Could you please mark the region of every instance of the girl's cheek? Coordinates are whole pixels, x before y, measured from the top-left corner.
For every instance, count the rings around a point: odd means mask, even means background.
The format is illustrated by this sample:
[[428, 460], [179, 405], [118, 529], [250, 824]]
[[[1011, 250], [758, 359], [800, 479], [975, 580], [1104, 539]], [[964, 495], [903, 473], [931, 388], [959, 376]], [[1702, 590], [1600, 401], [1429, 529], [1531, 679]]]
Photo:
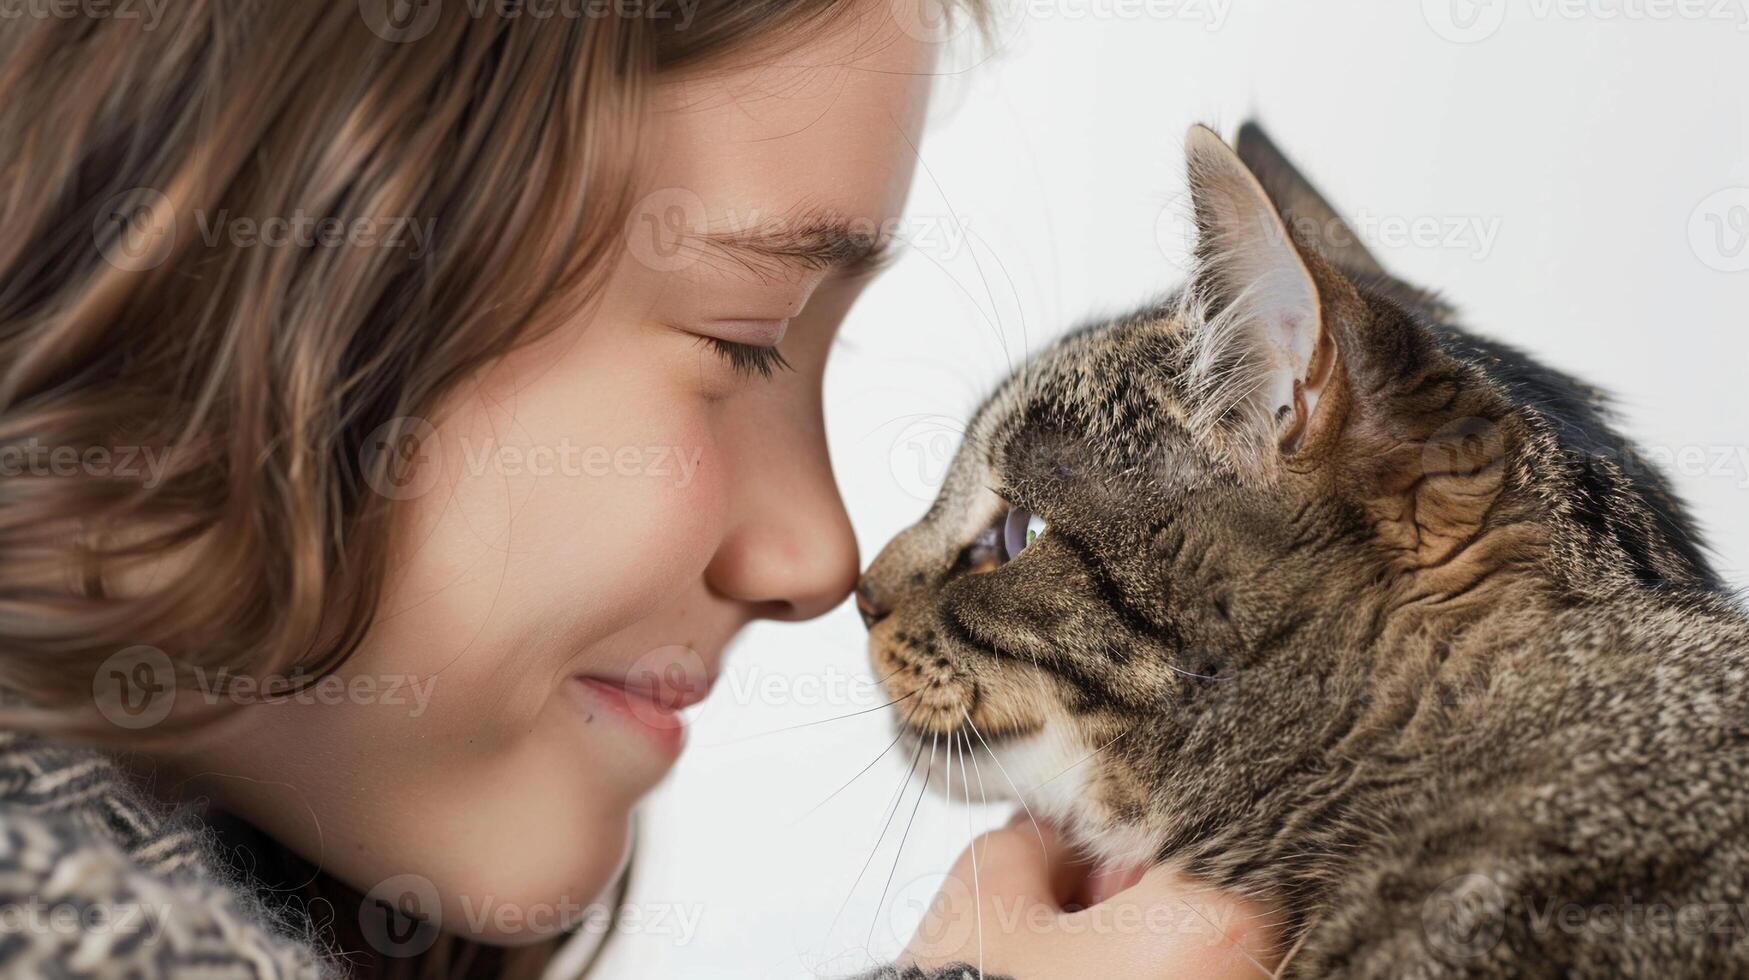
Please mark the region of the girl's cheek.
[[588, 484], [554, 490], [551, 527], [564, 527], [566, 532], [545, 538], [555, 562], [571, 570], [576, 579], [596, 582], [600, 589], [629, 599], [657, 600], [696, 581], [710, 561], [729, 523], [727, 486], [718, 449], [704, 426], [669, 430], [617, 453], [621, 465], [611, 476], [592, 477]]

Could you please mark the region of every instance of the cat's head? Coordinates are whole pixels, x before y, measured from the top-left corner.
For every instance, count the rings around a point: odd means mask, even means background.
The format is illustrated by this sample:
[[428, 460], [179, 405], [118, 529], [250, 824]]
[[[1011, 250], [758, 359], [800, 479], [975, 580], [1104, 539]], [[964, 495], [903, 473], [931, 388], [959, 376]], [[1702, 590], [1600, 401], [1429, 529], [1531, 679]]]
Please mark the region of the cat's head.
[[1186, 139], [1189, 185], [1199, 239], [1191, 282], [1164, 304], [1066, 335], [1006, 381], [977, 413], [930, 512], [881, 551], [857, 590], [874, 662], [914, 753], [946, 759], [949, 745], [992, 752], [1002, 771], [979, 773], [987, 794], [1022, 795], [1128, 859], [1160, 843], [1149, 817], [1170, 794], [1165, 784], [1203, 777], [1236, 742], [1268, 753], [1271, 737], [1298, 740], [1323, 729], [1351, 683], [1364, 684], [1382, 637], [1461, 623], [1525, 588], [1640, 579], [1704, 588], [1711, 580], [1677, 504], [1605, 426], [1596, 391], [1443, 323], [1437, 305], [1385, 275], [1349, 229], [1253, 126], [1242, 132], [1239, 153], [1199, 126]]

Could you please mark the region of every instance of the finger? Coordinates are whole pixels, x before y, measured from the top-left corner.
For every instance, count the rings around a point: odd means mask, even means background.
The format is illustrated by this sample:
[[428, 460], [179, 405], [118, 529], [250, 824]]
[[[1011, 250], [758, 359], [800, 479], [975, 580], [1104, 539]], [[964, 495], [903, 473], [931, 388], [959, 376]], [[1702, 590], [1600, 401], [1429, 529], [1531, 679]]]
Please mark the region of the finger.
[[1244, 976], [1270, 976], [1281, 955], [1279, 917], [1263, 905], [1188, 876], [1170, 865], [1151, 868], [1137, 883], [1110, 896], [1102, 906], [1077, 915], [1097, 914], [1102, 910], [1115, 921], [1147, 921], [1149, 930], [1163, 941], [1163, 947], [1149, 956], [1168, 955], [1186, 975], [1213, 977]]
[[908, 960], [924, 966], [937, 966], [985, 955], [999, 960], [1018, 953], [1030, 933], [1021, 924], [1045, 925], [1060, 913], [1057, 895], [1071, 884], [1063, 880], [1063, 870], [1073, 866], [1061, 857], [1070, 850], [1058, 832], [1042, 827], [1036, 832], [1029, 822], [1009, 825], [976, 837], [945, 876], [905, 953]]
[[1033, 823], [1023, 811], [1005, 827], [979, 836], [961, 855], [950, 873], [968, 884], [972, 883], [974, 869], [983, 891], [1059, 908], [1075, 892], [1091, 868], [1055, 826], [1047, 822]]

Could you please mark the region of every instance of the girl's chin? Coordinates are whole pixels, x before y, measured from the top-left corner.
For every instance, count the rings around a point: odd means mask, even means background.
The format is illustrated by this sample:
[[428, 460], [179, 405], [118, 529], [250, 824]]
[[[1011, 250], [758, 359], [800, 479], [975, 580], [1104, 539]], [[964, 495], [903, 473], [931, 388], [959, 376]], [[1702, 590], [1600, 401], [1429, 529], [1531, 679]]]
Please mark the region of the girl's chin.
[[[534, 944], [590, 923], [602, 924], [611, 919], [620, 881], [628, 866], [631, 854], [632, 826], [629, 815], [614, 827], [586, 828], [580, 825], [574, 834], [540, 849], [540, 860], [528, 862], [514, 888], [498, 888], [498, 884], [511, 884], [501, 872], [469, 889], [441, 892], [443, 930], [468, 939], [504, 947]], [[587, 849], [587, 853], [564, 855], [559, 852], [565, 847]], [[560, 882], [552, 872], [559, 867], [568, 868]]]

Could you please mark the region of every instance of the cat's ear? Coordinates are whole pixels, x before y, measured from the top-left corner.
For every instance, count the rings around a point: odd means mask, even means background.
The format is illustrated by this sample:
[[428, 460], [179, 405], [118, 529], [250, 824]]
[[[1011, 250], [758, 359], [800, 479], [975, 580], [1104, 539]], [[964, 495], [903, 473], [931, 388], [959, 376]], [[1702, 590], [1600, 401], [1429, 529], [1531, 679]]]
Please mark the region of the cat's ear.
[[1309, 240], [1322, 256], [1349, 275], [1365, 278], [1386, 276], [1385, 270], [1354, 231], [1257, 123], [1248, 121], [1240, 127], [1235, 146], [1238, 157], [1257, 179], [1287, 225], [1293, 228], [1301, 240]]
[[1231, 148], [1208, 128], [1195, 125], [1186, 138], [1189, 186], [1198, 234], [1197, 269], [1188, 291], [1187, 326], [1192, 332], [1190, 376], [1202, 402], [1196, 412], [1204, 426], [1221, 428], [1247, 445], [1237, 454], [1253, 456], [1270, 442], [1283, 454], [1295, 454], [1324, 418], [1319, 412], [1340, 358], [1325, 318], [1319, 280], [1336, 289], [1345, 286], [1327, 265], [1302, 254], [1263, 187]]

